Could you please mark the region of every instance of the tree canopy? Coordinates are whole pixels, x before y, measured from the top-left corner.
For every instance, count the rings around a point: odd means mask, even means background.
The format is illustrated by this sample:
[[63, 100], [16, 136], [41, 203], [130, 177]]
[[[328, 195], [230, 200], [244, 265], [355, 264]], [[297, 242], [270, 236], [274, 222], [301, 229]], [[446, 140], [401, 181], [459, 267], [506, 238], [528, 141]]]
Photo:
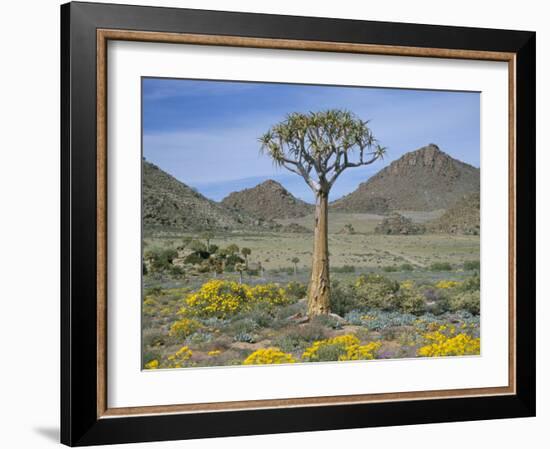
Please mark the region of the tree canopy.
[[327, 193], [341, 173], [347, 168], [370, 164], [384, 155], [386, 149], [378, 144], [368, 125], [368, 121], [362, 120], [351, 112], [337, 109], [318, 112], [300, 113], [295, 112], [288, 115], [285, 120], [274, 126], [260, 138], [261, 150], [269, 155], [276, 164], [301, 176], [315, 193], [323, 192]]

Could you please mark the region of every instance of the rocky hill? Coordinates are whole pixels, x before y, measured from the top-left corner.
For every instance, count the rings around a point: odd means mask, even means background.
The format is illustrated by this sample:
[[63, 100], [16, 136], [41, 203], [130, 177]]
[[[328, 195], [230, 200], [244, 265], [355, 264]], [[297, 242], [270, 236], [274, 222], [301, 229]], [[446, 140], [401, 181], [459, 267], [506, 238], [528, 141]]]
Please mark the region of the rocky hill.
[[457, 234], [479, 235], [480, 231], [480, 194], [477, 192], [463, 196], [438, 219], [428, 223], [428, 228], [435, 232], [439, 232]]
[[268, 180], [255, 187], [232, 193], [222, 200], [221, 204], [227, 208], [237, 213], [243, 214], [247, 214], [255, 218], [267, 221], [279, 218], [295, 218], [302, 217], [314, 211], [314, 206], [296, 198], [281, 185], [277, 182], [272, 180]]
[[380, 171], [366, 182], [360, 184], [356, 190], [331, 204], [331, 210], [353, 212], [386, 212], [392, 210], [405, 210], [426, 211], [440, 209], [446, 209], [453, 205], [466, 194], [479, 192], [480, 186], [480, 178], [479, 169], [455, 159], [439, 149], [437, 145], [431, 144], [415, 151], [407, 153]]
[[177, 229], [181, 231], [222, 230], [227, 230], [245, 228], [254, 225], [254, 221], [247, 216], [228, 210], [221, 205], [210, 200], [151, 163], [143, 160], [142, 201], [143, 225], [145, 229], [166, 228]]
[[377, 225], [374, 233], [390, 235], [406, 235], [423, 234], [426, 230], [425, 226], [421, 224], [415, 223], [409, 218], [403, 216], [396, 212], [393, 212]]

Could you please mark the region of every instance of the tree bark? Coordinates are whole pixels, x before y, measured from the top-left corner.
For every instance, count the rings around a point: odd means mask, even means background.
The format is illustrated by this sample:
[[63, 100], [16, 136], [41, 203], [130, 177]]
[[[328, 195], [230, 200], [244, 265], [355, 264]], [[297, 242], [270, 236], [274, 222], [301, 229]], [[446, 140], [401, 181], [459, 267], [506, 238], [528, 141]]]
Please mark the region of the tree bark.
[[316, 199], [314, 242], [312, 265], [312, 270], [308, 293], [308, 316], [322, 315], [330, 313], [330, 289], [329, 266], [328, 239], [328, 193], [322, 191], [317, 193]]

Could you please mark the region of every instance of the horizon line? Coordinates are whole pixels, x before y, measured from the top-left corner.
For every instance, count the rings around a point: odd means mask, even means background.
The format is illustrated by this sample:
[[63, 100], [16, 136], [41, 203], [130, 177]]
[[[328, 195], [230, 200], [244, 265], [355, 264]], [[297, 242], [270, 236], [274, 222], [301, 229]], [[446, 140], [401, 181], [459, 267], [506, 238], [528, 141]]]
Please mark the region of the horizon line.
[[[218, 201], [208, 196], [204, 193], [195, 185], [185, 182], [165, 169], [156, 164], [148, 160], [142, 154], [142, 160], [157, 167], [178, 181], [201, 195], [210, 201], [219, 204], [226, 198], [233, 193], [241, 192], [245, 190], [253, 189], [262, 184], [270, 180], [278, 183], [294, 197], [310, 205], [314, 205], [314, 203], [293, 194], [285, 184], [281, 181], [276, 180], [277, 176], [270, 175], [266, 176], [251, 176], [204, 183], [203, 188], [208, 185], [213, 186], [225, 183], [230, 183], [248, 180], [261, 179], [265, 179], [251, 187], [244, 187], [238, 190], [231, 191], [220, 200]], [[388, 167], [394, 162], [402, 158], [406, 155], [413, 152], [418, 151], [431, 145], [435, 145], [440, 151], [457, 161], [480, 170], [480, 167], [461, 160], [454, 157], [448, 153], [440, 149], [437, 144], [430, 143], [414, 150], [409, 151], [390, 161], [388, 159], [388, 164], [369, 176], [358, 184], [352, 191], [341, 195], [331, 200], [332, 203], [352, 193], [363, 183], [367, 181]], [[297, 178], [297, 176], [289, 173], [283, 173], [278, 177], [290, 177]]]

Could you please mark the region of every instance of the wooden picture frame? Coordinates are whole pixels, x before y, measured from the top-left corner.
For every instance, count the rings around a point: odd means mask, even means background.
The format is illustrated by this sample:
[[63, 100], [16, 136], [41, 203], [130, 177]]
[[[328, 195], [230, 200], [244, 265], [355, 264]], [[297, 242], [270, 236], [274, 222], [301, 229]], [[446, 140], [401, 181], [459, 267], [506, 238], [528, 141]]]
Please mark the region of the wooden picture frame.
[[[360, 21], [86, 3], [76, 2], [61, 6], [61, 86], [62, 145], [61, 174], [62, 227], [61, 232], [61, 354], [61, 441], [70, 446], [256, 434], [290, 432], [452, 421], [535, 416], [535, 33], [530, 32]], [[509, 286], [509, 385], [504, 387], [286, 399], [138, 407], [111, 409], [107, 407], [106, 332], [107, 310], [106, 289], [107, 275], [107, 158], [107, 42], [113, 40], [260, 48], [500, 61], [507, 61], [509, 69]]]

